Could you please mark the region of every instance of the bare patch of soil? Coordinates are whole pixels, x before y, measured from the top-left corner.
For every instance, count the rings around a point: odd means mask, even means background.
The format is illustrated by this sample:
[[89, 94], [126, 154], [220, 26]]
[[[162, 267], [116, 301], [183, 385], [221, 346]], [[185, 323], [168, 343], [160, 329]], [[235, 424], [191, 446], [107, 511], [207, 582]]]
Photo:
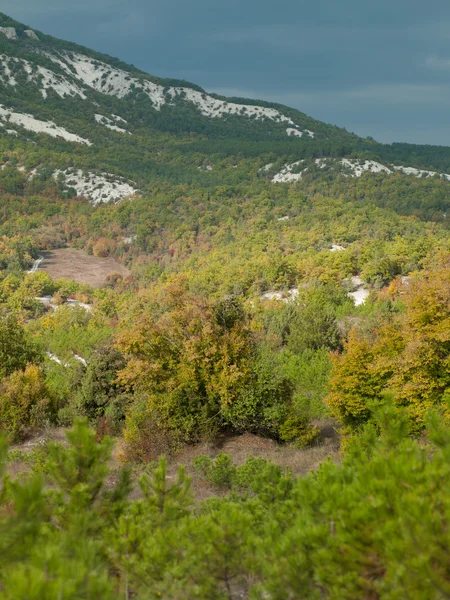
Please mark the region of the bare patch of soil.
[[114, 258], [110, 257], [104, 258], [87, 255], [84, 251], [70, 248], [64, 248], [42, 253], [44, 259], [39, 266], [38, 271], [43, 271], [47, 273], [54, 279], [62, 278], [75, 280], [78, 283], [82, 283], [87, 284], [93, 287], [98, 287], [104, 284], [108, 276], [114, 273], [117, 273], [124, 277], [130, 276], [130, 272], [126, 267], [118, 263]]

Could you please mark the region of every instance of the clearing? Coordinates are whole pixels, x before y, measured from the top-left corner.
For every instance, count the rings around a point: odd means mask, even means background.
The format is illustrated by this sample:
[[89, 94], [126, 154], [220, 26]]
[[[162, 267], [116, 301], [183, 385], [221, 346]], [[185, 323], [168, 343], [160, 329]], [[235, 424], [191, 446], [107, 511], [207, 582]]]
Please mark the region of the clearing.
[[[328, 458], [337, 463], [341, 458], [339, 434], [335, 430], [336, 423], [328, 418], [316, 423], [321, 432], [319, 439], [310, 448], [298, 449], [287, 446], [282, 446], [271, 440], [250, 434], [218, 435], [214, 440], [193, 445], [186, 445], [176, 454], [168, 458], [168, 480], [175, 479], [178, 467], [184, 464], [187, 474], [192, 477], [192, 490], [195, 504], [213, 496], [222, 496], [227, 492], [204, 480], [192, 465], [196, 457], [204, 455], [214, 458], [221, 452], [232, 455], [234, 465], [241, 465], [251, 456], [264, 458], [292, 471], [294, 476], [302, 476], [315, 469]], [[50, 427], [41, 431], [31, 432], [27, 440], [13, 445], [6, 470], [12, 478], [20, 480], [26, 473], [42, 471], [47, 453], [47, 443], [55, 442], [63, 445], [67, 444], [65, 436], [68, 428], [60, 427]], [[116, 483], [119, 471], [123, 465], [124, 439], [115, 438], [115, 445], [109, 465], [110, 471], [105, 486], [110, 487]], [[137, 481], [138, 477], [146, 469], [144, 464], [133, 464], [132, 474], [133, 488], [129, 499], [141, 498], [141, 494]]]
[[47, 273], [54, 279], [62, 278], [75, 280], [78, 283], [82, 283], [87, 284], [93, 287], [98, 287], [104, 284], [108, 276], [114, 273], [119, 273], [122, 277], [126, 277], [130, 275], [130, 271], [111, 257], [104, 258], [87, 255], [84, 251], [70, 248], [58, 249], [42, 253], [43, 261], [39, 264], [38, 271], [43, 271]]

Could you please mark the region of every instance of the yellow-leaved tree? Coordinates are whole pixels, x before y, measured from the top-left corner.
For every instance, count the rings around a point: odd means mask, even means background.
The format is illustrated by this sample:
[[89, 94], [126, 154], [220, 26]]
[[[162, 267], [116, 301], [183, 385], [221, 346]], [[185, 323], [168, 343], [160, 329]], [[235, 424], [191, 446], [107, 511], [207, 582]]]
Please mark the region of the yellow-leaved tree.
[[450, 255], [443, 255], [437, 264], [413, 277], [402, 286], [392, 286], [391, 292], [399, 297], [403, 305], [403, 311], [384, 318], [376, 329], [370, 332], [355, 330], [350, 334], [342, 354], [333, 356], [333, 372], [330, 384], [330, 392], [326, 400], [333, 413], [351, 430], [371, 418], [370, 402], [380, 397], [383, 391], [392, 392], [396, 405], [405, 407], [413, 430], [418, 431], [424, 427], [424, 415], [431, 406], [441, 406], [445, 415], [447, 410], [447, 402], [450, 398]]

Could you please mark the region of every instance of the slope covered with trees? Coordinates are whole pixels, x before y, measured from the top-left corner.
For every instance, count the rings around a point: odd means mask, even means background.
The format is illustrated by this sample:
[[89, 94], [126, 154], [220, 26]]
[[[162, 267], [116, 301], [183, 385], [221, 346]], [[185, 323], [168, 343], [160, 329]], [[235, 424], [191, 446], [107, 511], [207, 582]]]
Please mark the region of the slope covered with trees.
[[[0, 42], [0, 474], [0, 599], [142, 598], [393, 599], [441, 600], [449, 597], [448, 543], [450, 244], [450, 149], [402, 144], [383, 145], [314, 120], [291, 108], [252, 100], [215, 97], [194, 84], [152, 77], [121, 61], [51, 37], [0, 14]], [[109, 260], [123, 266], [93, 287], [67, 277], [52, 279], [47, 264], [66, 249], [86, 259]]]

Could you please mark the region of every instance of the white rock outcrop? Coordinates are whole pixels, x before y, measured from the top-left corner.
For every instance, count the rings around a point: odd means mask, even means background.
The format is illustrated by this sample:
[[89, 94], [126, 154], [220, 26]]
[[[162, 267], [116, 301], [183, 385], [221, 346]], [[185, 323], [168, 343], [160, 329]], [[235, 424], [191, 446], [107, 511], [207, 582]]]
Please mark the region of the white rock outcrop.
[[391, 169], [380, 163], [375, 161], [370, 160], [348, 159], [340, 159], [340, 164], [354, 176], [357, 177], [361, 177], [364, 172], [379, 173], [385, 173], [390, 174], [392, 173]]
[[[3, 55], [0, 59], [0, 77], [3, 82], [13, 86], [18, 85], [15, 75], [20, 69], [27, 74], [29, 82], [38, 86], [43, 96], [46, 97], [49, 89], [53, 89], [60, 97], [76, 95], [86, 100], [86, 87], [101, 93], [119, 98], [124, 98], [133, 93], [145, 94], [151, 101], [155, 109], [159, 110], [166, 105], [173, 106], [181, 102], [191, 103], [203, 116], [218, 119], [224, 119], [230, 116], [237, 116], [255, 121], [271, 121], [285, 125], [287, 136], [305, 137], [314, 138], [314, 132], [300, 127], [292, 118], [276, 108], [254, 104], [246, 104], [226, 100], [193, 88], [181, 86], [165, 86], [141, 75], [124, 70], [82, 53], [54, 49], [48, 50], [37, 47], [34, 52], [51, 60], [58, 68], [52, 69], [26, 60]], [[2, 27], [0, 32], [9, 39], [18, 39], [16, 29], [9, 27]], [[24, 34], [35, 41], [40, 39], [32, 29], [26, 29]], [[103, 121], [105, 127], [122, 133], [118, 127], [118, 123], [110, 123]]]
[[302, 137], [305, 133], [309, 138], [314, 138], [314, 132], [313, 132], [309, 130], [300, 130], [296, 128], [286, 128], [286, 134], [289, 136], [293, 136]]
[[126, 121], [114, 115], [111, 116], [114, 117], [114, 121], [107, 117], [99, 114], [95, 114], [94, 117], [97, 123], [104, 126], [106, 128], [120, 133], [124, 133], [132, 135], [130, 132], [123, 128], [116, 125], [115, 122], [122, 122], [126, 123]]
[[34, 40], [39, 41], [39, 37], [37, 35], [34, 31], [30, 29], [31, 30], [26, 30], [24, 31], [25, 35], [26, 35], [30, 38]]
[[4, 35], [7, 39], [12, 40], [17, 40], [18, 38], [17, 33], [15, 28], [11, 27], [0, 27], [0, 34]]
[[89, 199], [92, 204], [96, 205], [103, 202], [108, 202], [112, 201], [117, 202], [126, 197], [131, 196], [136, 194], [137, 190], [131, 183], [115, 175], [104, 173], [100, 175], [90, 172], [85, 173], [81, 170], [77, 169], [68, 169], [63, 171], [59, 170], [52, 173], [55, 180], [63, 179], [65, 188], [73, 188], [78, 196], [83, 196]]
[[[304, 173], [314, 166], [321, 169], [339, 170], [344, 177], [354, 177], [359, 178], [365, 173], [392, 175], [396, 172], [419, 178], [423, 178], [438, 177], [450, 182], [450, 174], [444, 173], [439, 173], [432, 171], [403, 166], [385, 165], [379, 162], [372, 160], [341, 158], [342, 159], [328, 158], [318, 158], [310, 161], [302, 160], [286, 165], [276, 174], [271, 179], [272, 183], [282, 183], [300, 181]], [[292, 173], [295, 167], [303, 163], [304, 167], [299, 173]], [[266, 170], [263, 167], [260, 171]]]
[[365, 289], [363, 281], [360, 276], [353, 276], [350, 278], [350, 282], [354, 290], [346, 294], [353, 299], [355, 306], [359, 306], [365, 303], [365, 302], [369, 296], [369, 290]]
[[66, 73], [76, 77], [79, 81], [101, 93], [122, 98], [133, 92], [138, 92], [146, 94], [152, 102], [155, 109], [159, 110], [166, 104], [172, 105], [180, 99], [193, 104], [202, 115], [213, 118], [224, 118], [228, 115], [235, 115], [260, 120], [268, 119], [280, 123], [285, 123], [297, 131], [297, 135], [305, 133], [310, 137], [315, 136], [312, 131], [306, 130], [302, 132], [292, 119], [276, 109], [262, 106], [241, 104], [216, 98], [206, 93], [191, 88], [174, 86], [166, 87], [113, 66], [83, 54], [75, 52], [50, 53], [46, 52], [46, 56], [66, 71]]
[[412, 175], [418, 178], [427, 178], [439, 176], [441, 178], [450, 181], [450, 175], [445, 173], [438, 173], [434, 171], [424, 170], [411, 167], [399, 166], [393, 166], [393, 169], [398, 172], [409, 175]]
[[4, 83], [14, 87], [19, 84], [15, 76], [19, 68], [25, 74], [28, 82], [33, 83], [39, 86], [42, 96], [46, 98], [50, 89], [62, 98], [66, 96], [79, 97], [86, 100], [86, 97], [81, 88], [60, 73], [56, 73], [42, 66], [34, 65], [27, 60], [9, 56], [5, 54], [0, 54], [0, 80]]
[[0, 104], [0, 120], [10, 124], [15, 124], [23, 127], [27, 130], [37, 133], [43, 133], [56, 138], [62, 138], [68, 141], [89, 145], [92, 145], [90, 141], [70, 132], [51, 121], [44, 121], [37, 119], [32, 115], [24, 113], [18, 113]]
[[303, 159], [294, 163], [287, 165], [278, 173], [271, 179], [272, 183], [285, 183], [290, 182], [301, 181], [303, 173], [308, 169], [306, 168], [297, 173], [291, 173], [294, 169], [305, 162]]

